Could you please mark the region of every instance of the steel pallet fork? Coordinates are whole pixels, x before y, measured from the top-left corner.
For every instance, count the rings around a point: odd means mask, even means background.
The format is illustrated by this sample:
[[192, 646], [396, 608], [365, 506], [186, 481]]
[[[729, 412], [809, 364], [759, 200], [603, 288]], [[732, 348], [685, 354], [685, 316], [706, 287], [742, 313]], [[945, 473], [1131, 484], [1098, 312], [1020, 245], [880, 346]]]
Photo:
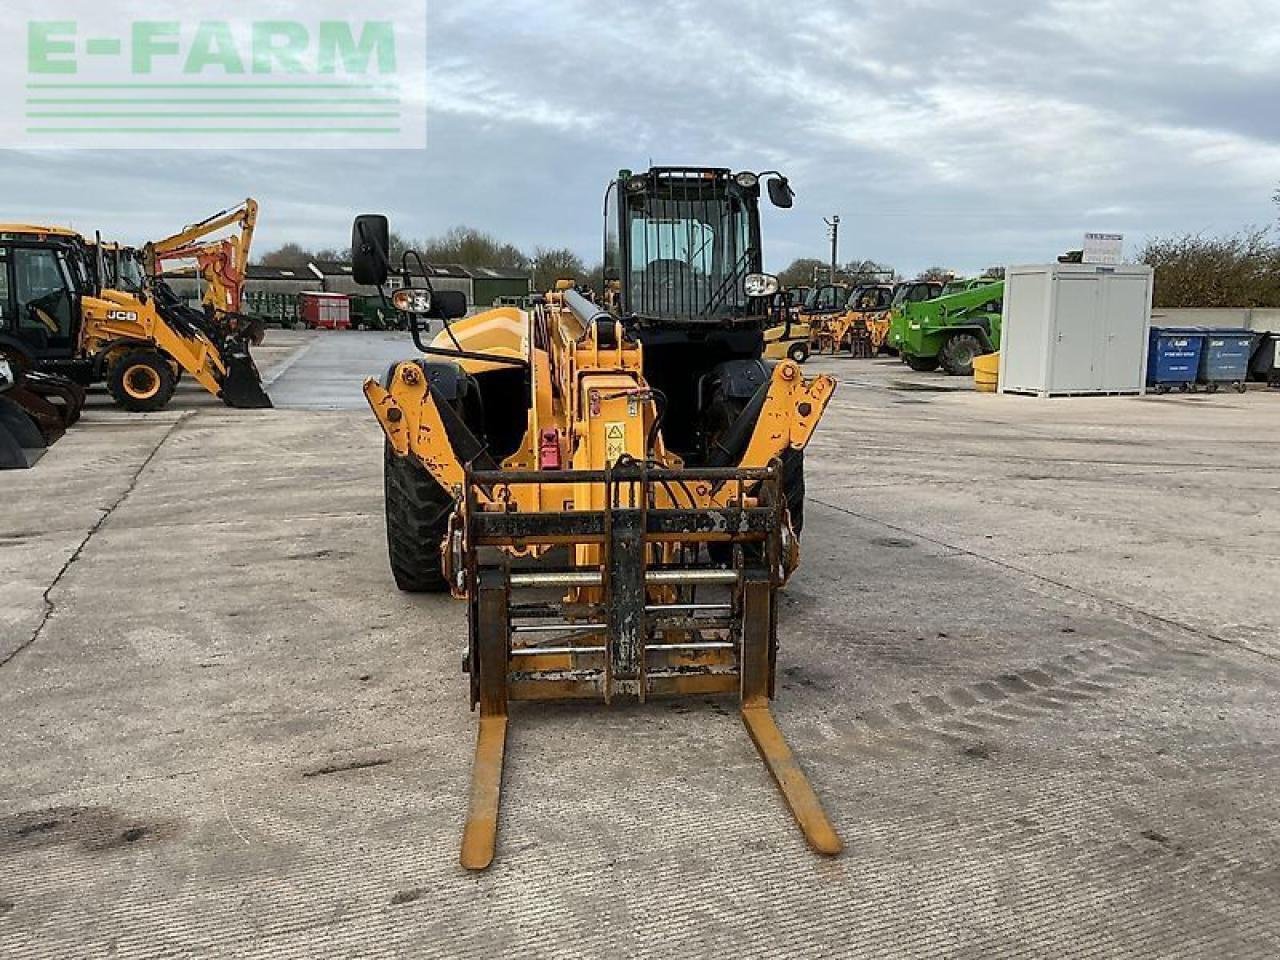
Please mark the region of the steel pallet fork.
[[[843, 845], [770, 712], [776, 664], [776, 594], [785, 579], [788, 530], [779, 463], [766, 468], [662, 470], [631, 461], [604, 471], [468, 472], [460, 523], [449, 539], [452, 577], [470, 603], [468, 664], [473, 709], [479, 708], [479, 724], [461, 863], [469, 870], [484, 870], [494, 860], [509, 702], [524, 700], [646, 698], [683, 695], [739, 695], [743, 722], [811, 848], [824, 855], [837, 855]], [[533, 512], [498, 510], [491, 505], [511, 501], [503, 494], [522, 484], [563, 489], [562, 502], [594, 502], [596, 508]], [[570, 563], [554, 569], [523, 569], [512, 564], [512, 552], [543, 558], [550, 549], [569, 546]], [[560, 600], [535, 599], [538, 592], [557, 591]]]

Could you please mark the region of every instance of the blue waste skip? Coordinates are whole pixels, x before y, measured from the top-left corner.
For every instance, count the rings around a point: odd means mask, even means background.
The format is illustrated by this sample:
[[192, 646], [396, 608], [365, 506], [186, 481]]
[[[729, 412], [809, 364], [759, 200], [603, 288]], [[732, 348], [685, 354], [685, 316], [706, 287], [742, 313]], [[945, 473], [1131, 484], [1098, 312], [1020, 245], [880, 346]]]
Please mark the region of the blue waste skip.
[[1153, 328], [1150, 332], [1150, 344], [1147, 375], [1147, 384], [1160, 393], [1166, 393], [1175, 386], [1184, 391], [1192, 390], [1198, 377], [1205, 336], [1201, 329], [1186, 327]]
[[1272, 387], [1280, 388], [1280, 333], [1276, 332], [1262, 333], [1255, 349], [1250, 367], [1250, 377], [1252, 381], [1265, 383]]
[[1241, 393], [1245, 392], [1250, 361], [1258, 336], [1256, 332], [1246, 329], [1208, 329], [1204, 331], [1205, 340], [1200, 359], [1198, 382], [1205, 384], [1210, 392], [1216, 391], [1222, 385], [1232, 385]]

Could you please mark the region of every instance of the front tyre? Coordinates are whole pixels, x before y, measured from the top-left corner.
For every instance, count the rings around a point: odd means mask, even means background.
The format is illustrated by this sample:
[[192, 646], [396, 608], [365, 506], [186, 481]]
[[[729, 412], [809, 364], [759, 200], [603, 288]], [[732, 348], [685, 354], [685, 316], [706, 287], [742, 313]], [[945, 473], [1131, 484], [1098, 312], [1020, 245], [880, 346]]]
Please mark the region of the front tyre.
[[412, 593], [441, 593], [450, 590], [442, 566], [441, 548], [454, 507], [454, 499], [413, 456], [399, 457], [389, 442], [385, 442], [384, 454], [385, 513], [390, 566], [398, 589]]
[[810, 348], [808, 343], [803, 341], [797, 341], [788, 348], [787, 355], [791, 360], [797, 363], [802, 364], [808, 360], [810, 356]]
[[169, 361], [155, 350], [133, 350], [126, 353], [110, 367], [107, 377], [108, 390], [117, 405], [131, 412], [155, 412], [161, 410], [169, 403], [177, 384], [177, 378]]
[[791, 519], [792, 530], [798, 538], [803, 530], [804, 522], [805, 480], [804, 473], [804, 450], [787, 449], [781, 456], [783, 489]]
[[948, 339], [941, 352], [941, 364], [948, 374], [955, 376], [973, 376], [973, 360], [984, 352], [982, 345], [978, 338], [970, 334], [958, 334]]

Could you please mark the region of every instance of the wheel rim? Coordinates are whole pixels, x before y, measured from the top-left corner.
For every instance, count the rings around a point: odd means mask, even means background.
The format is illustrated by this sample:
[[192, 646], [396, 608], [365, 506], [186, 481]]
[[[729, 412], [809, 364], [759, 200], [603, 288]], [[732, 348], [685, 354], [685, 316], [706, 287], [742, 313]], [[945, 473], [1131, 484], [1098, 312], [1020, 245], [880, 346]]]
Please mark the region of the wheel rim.
[[124, 374], [123, 381], [125, 392], [132, 398], [136, 400], [150, 400], [159, 393], [161, 386], [161, 380], [159, 374], [152, 368], [144, 364], [139, 364], [129, 368]]
[[962, 339], [957, 343], [953, 343], [952, 350], [952, 356], [954, 364], [959, 368], [963, 368], [971, 366], [973, 361], [978, 354], [978, 350], [976, 346], [966, 340]]

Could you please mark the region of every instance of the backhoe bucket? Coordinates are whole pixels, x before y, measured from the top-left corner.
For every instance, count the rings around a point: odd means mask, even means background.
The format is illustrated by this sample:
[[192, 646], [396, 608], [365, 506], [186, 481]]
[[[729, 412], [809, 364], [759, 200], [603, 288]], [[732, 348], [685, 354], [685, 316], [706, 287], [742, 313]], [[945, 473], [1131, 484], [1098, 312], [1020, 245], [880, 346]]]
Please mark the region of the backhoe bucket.
[[[785, 579], [790, 536], [779, 462], [763, 469], [719, 468], [665, 470], [634, 462], [601, 471], [467, 472], [462, 510], [446, 544], [451, 578], [470, 603], [468, 664], [473, 704], [480, 712], [469, 813], [460, 860], [467, 869], [485, 869], [494, 859], [509, 701], [517, 700], [612, 700], [619, 698], [734, 695], [739, 698], [744, 724], [810, 846], [821, 854], [836, 855], [843, 846], [769, 712], [776, 655], [776, 593]], [[558, 508], [544, 512], [509, 509], [521, 485], [540, 487], [542, 501]], [[551, 560], [568, 548], [567, 563]], [[540, 558], [536, 566], [512, 554]], [[577, 510], [577, 502], [599, 505]]]
[[228, 406], [241, 409], [257, 409], [272, 408], [273, 404], [263, 387], [260, 374], [247, 347], [238, 341], [229, 340], [223, 354], [227, 372], [221, 386], [221, 398]]

